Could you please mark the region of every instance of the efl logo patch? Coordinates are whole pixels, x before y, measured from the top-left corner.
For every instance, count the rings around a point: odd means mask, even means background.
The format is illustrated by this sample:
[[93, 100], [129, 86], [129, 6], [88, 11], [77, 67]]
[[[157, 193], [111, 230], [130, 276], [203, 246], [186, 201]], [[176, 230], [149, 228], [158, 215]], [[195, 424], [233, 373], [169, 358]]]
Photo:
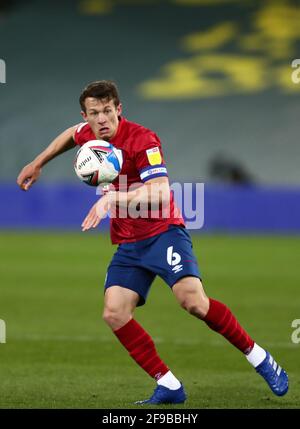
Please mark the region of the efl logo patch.
[[162, 160], [160, 152], [158, 147], [156, 147], [146, 150], [148, 160], [150, 164], [150, 165], [154, 165], [161, 164]]

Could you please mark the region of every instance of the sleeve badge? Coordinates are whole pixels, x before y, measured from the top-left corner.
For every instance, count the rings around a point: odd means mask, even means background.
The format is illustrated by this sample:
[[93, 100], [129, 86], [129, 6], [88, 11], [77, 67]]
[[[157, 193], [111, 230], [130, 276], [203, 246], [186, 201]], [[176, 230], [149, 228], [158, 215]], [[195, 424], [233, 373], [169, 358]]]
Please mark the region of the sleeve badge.
[[161, 164], [162, 162], [162, 160], [160, 152], [159, 147], [153, 147], [155, 148], [147, 149], [146, 151], [147, 157], [150, 164], [150, 165], [154, 165]]

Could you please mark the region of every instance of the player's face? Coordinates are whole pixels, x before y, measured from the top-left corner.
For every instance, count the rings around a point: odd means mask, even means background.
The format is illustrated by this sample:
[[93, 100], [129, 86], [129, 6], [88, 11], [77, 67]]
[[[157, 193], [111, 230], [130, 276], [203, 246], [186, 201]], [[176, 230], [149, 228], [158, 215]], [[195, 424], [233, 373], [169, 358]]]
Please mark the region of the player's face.
[[85, 99], [86, 112], [81, 112], [82, 116], [89, 124], [91, 128], [97, 139], [100, 139], [108, 141], [115, 136], [117, 131], [119, 122], [119, 118], [117, 118], [121, 115], [122, 107], [120, 103], [116, 108], [113, 100], [101, 100], [93, 97], [89, 97]]

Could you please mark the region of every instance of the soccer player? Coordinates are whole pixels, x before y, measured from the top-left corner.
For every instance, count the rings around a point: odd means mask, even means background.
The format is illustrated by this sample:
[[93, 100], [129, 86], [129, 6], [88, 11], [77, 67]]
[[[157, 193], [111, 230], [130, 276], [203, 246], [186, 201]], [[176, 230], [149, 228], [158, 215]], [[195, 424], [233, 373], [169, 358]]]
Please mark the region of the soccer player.
[[[268, 352], [257, 344], [242, 327], [227, 306], [217, 300], [207, 297], [203, 288], [197, 262], [193, 253], [191, 240], [169, 188], [168, 175], [159, 138], [154, 132], [126, 119], [122, 115], [122, 107], [116, 85], [110, 81], [98, 81], [90, 84], [84, 89], [80, 97], [81, 113], [85, 122], [67, 129], [61, 134], [42, 152], [20, 172], [17, 182], [21, 188], [27, 191], [38, 178], [44, 165], [58, 155], [78, 145], [82, 145], [90, 140], [101, 139], [108, 141], [123, 152], [124, 161], [120, 175], [128, 177], [126, 190], [119, 188], [119, 177], [113, 183], [115, 190], [104, 194], [93, 206], [82, 223], [82, 230], [86, 231], [97, 226], [109, 209], [115, 207], [115, 215], [111, 220], [110, 228], [112, 243], [119, 245], [108, 268], [105, 283], [105, 293], [103, 318], [117, 338], [140, 367], [157, 381], [157, 385], [151, 397], [136, 403], [162, 404], [171, 403], [183, 403], [187, 398], [182, 384], [161, 359], [151, 337], [134, 318], [134, 311], [137, 306], [145, 304], [150, 287], [156, 275], [160, 276], [170, 287], [180, 305], [192, 315], [204, 322], [213, 330], [224, 336], [230, 343], [244, 354], [248, 361], [265, 380], [275, 395], [282, 396], [288, 391], [288, 376]], [[154, 200], [158, 202], [156, 216], [141, 217], [131, 216], [128, 209], [130, 203], [137, 200], [144, 206]], [[138, 188], [132, 190], [128, 187], [138, 182]], [[164, 216], [165, 207], [169, 209], [168, 216]]]

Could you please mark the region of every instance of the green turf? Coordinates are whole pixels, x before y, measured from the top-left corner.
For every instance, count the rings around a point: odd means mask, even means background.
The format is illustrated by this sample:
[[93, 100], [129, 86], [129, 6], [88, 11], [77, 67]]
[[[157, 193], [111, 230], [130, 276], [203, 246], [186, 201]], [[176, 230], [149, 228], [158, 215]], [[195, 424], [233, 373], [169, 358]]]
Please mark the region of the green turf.
[[[154, 383], [130, 358], [101, 319], [103, 296], [102, 288], [107, 265], [114, 250], [108, 237], [94, 234], [28, 233], [0, 233], [0, 271], [1, 275], [0, 316], [7, 324], [7, 344], [0, 344], [0, 408], [134, 408], [133, 402], [148, 396], [154, 388]], [[226, 303], [258, 343], [267, 347], [278, 361], [287, 368], [290, 378], [290, 392], [283, 398], [275, 397], [264, 382], [249, 365], [244, 357], [220, 336], [207, 328], [205, 324], [192, 317], [179, 308], [167, 286], [159, 278], [154, 283], [146, 306], [137, 309], [135, 317], [153, 336], [160, 354], [176, 375], [183, 381], [188, 394], [188, 400], [182, 408], [298, 408], [300, 403], [300, 383], [299, 370], [300, 344], [292, 344], [292, 320], [300, 318], [300, 296], [299, 291], [300, 269], [300, 238], [201, 236], [193, 236], [194, 248], [199, 260], [207, 294]]]

